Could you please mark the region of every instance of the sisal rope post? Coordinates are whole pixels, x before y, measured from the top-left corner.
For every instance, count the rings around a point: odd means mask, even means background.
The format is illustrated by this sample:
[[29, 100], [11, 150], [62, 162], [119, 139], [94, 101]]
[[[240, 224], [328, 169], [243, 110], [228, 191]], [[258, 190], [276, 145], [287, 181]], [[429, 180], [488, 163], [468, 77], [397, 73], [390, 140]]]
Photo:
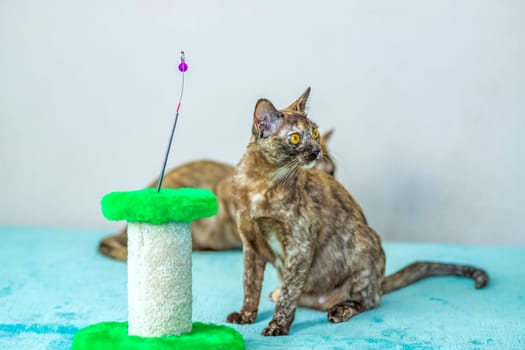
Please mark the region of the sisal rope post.
[[168, 223], [160, 225], [154, 225], [147, 223], [136, 223], [130, 222], [128, 226], [128, 319], [129, 325], [128, 334], [144, 337], [154, 337], [178, 335], [192, 331], [192, 270], [191, 255], [192, 249], [191, 224], [185, 223]]

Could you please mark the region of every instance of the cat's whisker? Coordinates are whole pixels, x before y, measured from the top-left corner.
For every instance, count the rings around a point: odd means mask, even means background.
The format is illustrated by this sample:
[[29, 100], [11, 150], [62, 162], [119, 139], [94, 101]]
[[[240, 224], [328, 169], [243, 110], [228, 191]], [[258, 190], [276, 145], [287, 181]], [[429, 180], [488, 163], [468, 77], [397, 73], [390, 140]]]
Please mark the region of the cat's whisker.
[[287, 172], [285, 176], [280, 179], [279, 184], [280, 185], [286, 185], [288, 181], [292, 176], [295, 172], [295, 170], [294, 172], [295, 167], [293, 164], [289, 164], [294, 162], [290, 162], [285, 168], [286, 168]]
[[297, 173], [299, 169], [299, 166], [297, 165], [295, 165], [291, 170], [288, 177], [286, 178], [285, 185], [288, 185], [291, 180], [296, 177]]
[[299, 168], [300, 167], [298, 159], [293, 159], [285, 165], [285, 167], [288, 171], [286, 175], [283, 177], [279, 183], [279, 185], [287, 185], [290, 180], [291, 179], [296, 175]]

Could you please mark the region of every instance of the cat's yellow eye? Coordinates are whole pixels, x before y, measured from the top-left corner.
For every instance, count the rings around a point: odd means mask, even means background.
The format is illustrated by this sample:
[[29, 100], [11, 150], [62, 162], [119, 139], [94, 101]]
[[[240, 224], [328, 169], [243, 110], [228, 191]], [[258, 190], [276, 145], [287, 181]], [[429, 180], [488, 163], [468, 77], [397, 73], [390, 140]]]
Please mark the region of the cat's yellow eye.
[[319, 137], [319, 132], [317, 128], [314, 128], [312, 132], [312, 137], [317, 140]]
[[296, 145], [301, 141], [301, 137], [299, 133], [293, 133], [289, 135], [289, 141], [292, 145]]

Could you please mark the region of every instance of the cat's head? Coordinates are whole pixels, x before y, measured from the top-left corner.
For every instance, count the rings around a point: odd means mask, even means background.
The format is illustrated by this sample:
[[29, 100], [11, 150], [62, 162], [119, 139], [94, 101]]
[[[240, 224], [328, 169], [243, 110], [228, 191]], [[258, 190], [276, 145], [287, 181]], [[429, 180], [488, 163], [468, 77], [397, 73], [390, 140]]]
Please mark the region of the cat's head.
[[331, 156], [329, 152], [327, 147], [327, 143], [333, 134], [335, 129], [330, 129], [330, 130], [321, 135], [321, 139], [322, 157], [315, 163], [315, 168], [319, 170], [327, 173], [333, 176], [335, 175], [336, 165]]
[[309, 87], [298, 99], [285, 109], [277, 110], [268, 99], [260, 99], [255, 106], [254, 119], [252, 129], [253, 141], [269, 163], [279, 167], [291, 167], [300, 166], [306, 168], [311, 168], [320, 164], [322, 170], [332, 174], [334, 169], [333, 163], [328, 157], [324, 156], [320, 133], [316, 124], [308, 118], [305, 112], [306, 103], [310, 92]]

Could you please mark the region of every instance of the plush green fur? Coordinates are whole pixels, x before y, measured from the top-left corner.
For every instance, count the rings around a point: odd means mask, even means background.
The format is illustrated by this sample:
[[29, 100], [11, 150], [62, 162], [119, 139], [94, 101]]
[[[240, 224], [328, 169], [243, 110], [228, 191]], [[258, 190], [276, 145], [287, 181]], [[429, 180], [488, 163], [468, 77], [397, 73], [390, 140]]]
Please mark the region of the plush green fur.
[[102, 200], [102, 211], [104, 216], [110, 220], [125, 220], [129, 222], [145, 222], [158, 225], [170, 222], [184, 222], [189, 223], [198, 219], [215, 215], [218, 210], [218, 205], [216, 196], [211, 191], [206, 189], [186, 188], [175, 189], [163, 188], [159, 193], [153, 188], [126, 192], [113, 192], [104, 196]]
[[141, 350], [146, 349], [150, 350], [155, 349], [202, 350], [244, 350], [245, 346], [241, 335], [232, 328], [224, 326], [197, 322], [193, 323], [193, 329], [191, 333], [183, 334], [179, 336], [167, 336], [155, 338], [146, 338], [128, 335], [128, 322], [103, 322], [87, 327], [81, 330], [75, 335], [72, 346], [72, 350]]

